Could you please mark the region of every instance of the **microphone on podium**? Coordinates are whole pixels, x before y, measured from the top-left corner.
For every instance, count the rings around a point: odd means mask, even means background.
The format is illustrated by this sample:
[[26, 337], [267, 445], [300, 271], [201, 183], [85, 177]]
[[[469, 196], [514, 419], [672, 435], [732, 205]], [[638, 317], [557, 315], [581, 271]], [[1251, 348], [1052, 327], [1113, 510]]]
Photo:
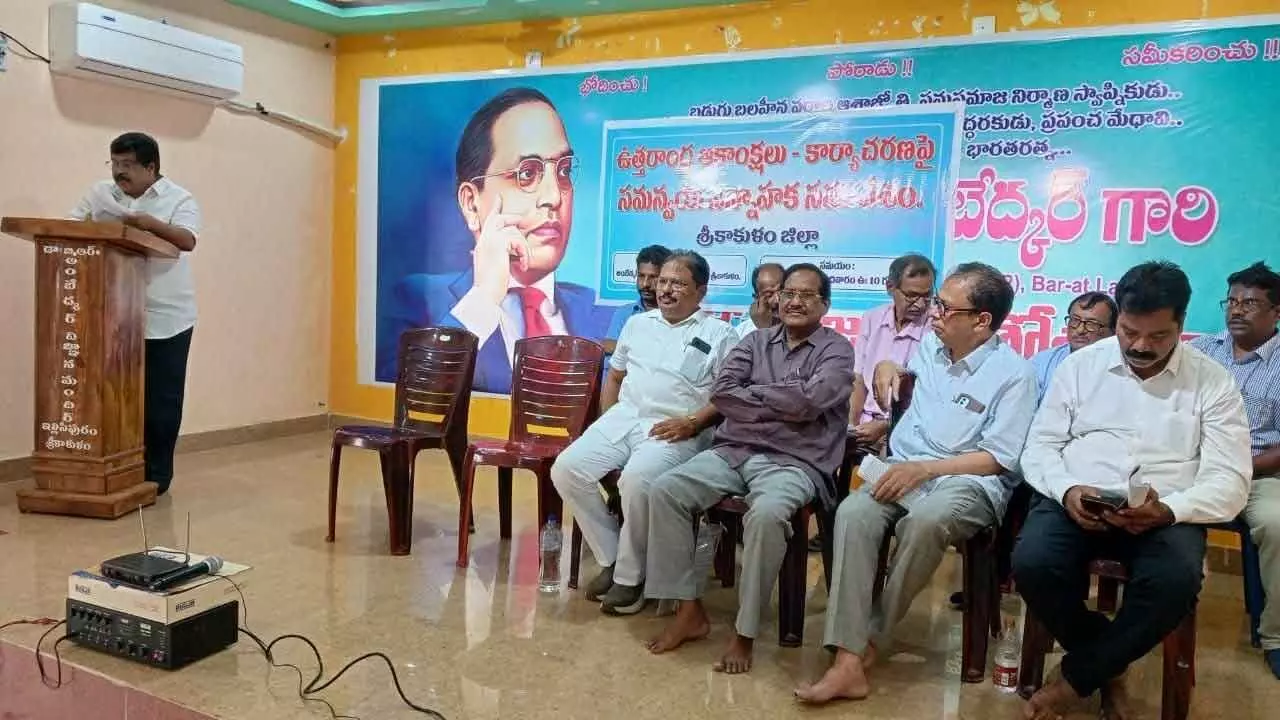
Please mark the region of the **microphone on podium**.
[[216, 575], [223, 566], [223, 561], [215, 556], [209, 556], [200, 562], [185, 566], [156, 578], [148, 584], [147, 589], [151, 591], [163, 590], [183, 583], [206, 574]]

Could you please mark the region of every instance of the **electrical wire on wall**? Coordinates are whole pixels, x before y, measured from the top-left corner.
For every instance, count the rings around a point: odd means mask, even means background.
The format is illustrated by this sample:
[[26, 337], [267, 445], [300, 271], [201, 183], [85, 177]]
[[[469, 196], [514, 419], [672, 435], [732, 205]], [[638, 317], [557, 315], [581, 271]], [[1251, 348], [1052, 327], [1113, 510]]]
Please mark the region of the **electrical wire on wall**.
[[20, 50], [12, 50], [14, 54], [27, 59], [40, 61], [51, 65], [49, 58], [32, 50], [19, 39], [1, 29], [0, 30], [0, 38], [3, 38], [17, 46]]

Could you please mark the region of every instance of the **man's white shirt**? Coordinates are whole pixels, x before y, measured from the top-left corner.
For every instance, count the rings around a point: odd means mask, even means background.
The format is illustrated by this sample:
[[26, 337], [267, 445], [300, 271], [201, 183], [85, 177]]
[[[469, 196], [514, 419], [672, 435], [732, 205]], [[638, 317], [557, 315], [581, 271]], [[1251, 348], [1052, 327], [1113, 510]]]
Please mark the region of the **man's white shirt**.
[[[186, 229], [198, 238], [201, 231], [201, 216], [199, 206], [191, 193], [165, 177], [161, 177], [138, 198], [130, 198], [113, 181], [105, 180], [95, 184], [71, 213], [71, 217], [78, 220], [120, 221], [122, 211], [148, 214], [168, 224]], [[193, 327], [197, 318], [194, 284], [190, 263], [190, 253], [181, 251], [176, 259], [148, 257], [146, 264], [146, 317], [145, 338], [150, 339], [166, 339], [177, 335]]]
[[651, 426], [660, 420], [688, 416], [708, 405], [714, 380], [727, 353], [738, 341], [737, 334], [728, 323], [699, 311], [679, 323], [671, 324], [663, 316], [659, 308], [632, 316], [624, 326], [610, 361], [611, 369], [626, 373], [620, 390], [618, 402], [597, 421], [611, 440], [619, 440], [638, 424]]
[[1128, 492], [1131, 473], [1137, 483], [1149, 484], [1181, 523], [1212, 523], [1233, 520], [1246, 504], [1252, 472], [1249, 426], [1242, 397], [1230, 373], [1200, 351], [1180, 343], [1163, 371], [1144, 381], [1132, 373], [1114, 336], [1070, 354], [1057, 368], [1030, 431], [1021, 463], [1025, 480], [1039, 492], [1062, 502], [1071, 486], [1080, 485], [1121, 492]]

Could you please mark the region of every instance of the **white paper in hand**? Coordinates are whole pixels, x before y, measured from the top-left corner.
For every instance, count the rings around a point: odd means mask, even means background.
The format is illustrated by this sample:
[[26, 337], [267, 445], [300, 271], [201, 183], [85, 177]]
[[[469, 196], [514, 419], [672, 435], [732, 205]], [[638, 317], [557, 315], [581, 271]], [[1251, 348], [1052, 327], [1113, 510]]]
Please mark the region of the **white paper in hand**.
[[91, 217], [92, 221], [102, 221], [119, 222], [131, 212], [117, 201], [107, 186], [99, 184], [94, 186], [90, 193]]
[[1138, 507], [1145, 504], [1150, 488], [1148, 483], [1140, 479], [1141, 466], [1134, 468], [1131, 472], [1128, 479], [1128, 507]]
[[[873, 454], [867, 454], [859, 466], [859, 474], [868, 490], [874, 490], [876, 485], [891, 465]], [[923, 496], [920, 488], [916, 488], [905, 495], [897, 501], [898, 505], [908, 510]]]

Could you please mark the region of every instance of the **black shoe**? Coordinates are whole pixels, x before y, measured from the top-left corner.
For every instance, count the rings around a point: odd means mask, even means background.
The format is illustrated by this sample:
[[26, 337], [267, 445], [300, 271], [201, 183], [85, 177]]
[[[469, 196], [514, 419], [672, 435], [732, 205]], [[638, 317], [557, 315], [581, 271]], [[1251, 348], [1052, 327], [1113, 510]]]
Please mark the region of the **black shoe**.
[[613, 586], [614, 566], [602, 568], [600, 573], [586, 585], [584, 596], [586, 600], [593, 602], [599, 602], [610, 590]]
[[813, 553], [819, 553], [823, 551], [823, 540], [821, 534], [819, 534], [809, 539], [807, 546], [808, 552]]
[[1280, 649], [1273, 649], [1264, 651], [1264, 659], [1269, 668], [1276, 678], [1280, 680]]
[[605, 614], [619, 616], [636, 614], [644, 608], [646, 601], [643, 591], [643, 586], [629, 586], [615, 583], [601, 600], [601, 609]]
[[958, 591], [951, 594], [949, 598], [949, 603], [952, 610], [962, 610], [964, 605], [964, 595], [963, 591]]

